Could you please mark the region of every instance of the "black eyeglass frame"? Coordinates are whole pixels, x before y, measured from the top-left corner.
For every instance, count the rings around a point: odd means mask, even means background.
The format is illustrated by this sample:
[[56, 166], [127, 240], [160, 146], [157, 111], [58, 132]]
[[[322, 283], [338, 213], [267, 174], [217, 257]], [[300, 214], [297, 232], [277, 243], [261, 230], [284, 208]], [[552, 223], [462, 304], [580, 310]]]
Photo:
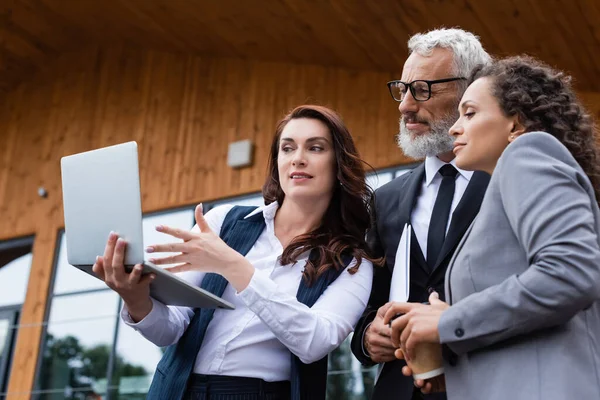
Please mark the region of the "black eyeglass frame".
[[[401, 102], [402, 100], [397, 99], [394, 95], [392, 91], [392, 85], [404, 84], [405, 89], [409, 89], [414, 100], [422, 102], [431, 99], [431, 86], [434, 84], [450, 82], [460, 80], [467, 80], [463, 77], [453, 77], [449, 78], [434, 80], [415, 80], [408, 83], [403, 82], [400, 80], [395, 80], [387, 82], [387, 86], [391, 96], [396, 102]], [[416, 98], [415, 91], [412, 85], [416, 82], [425, 82], [428, 86], [428, 95], [426, 99], [420, 100]]]

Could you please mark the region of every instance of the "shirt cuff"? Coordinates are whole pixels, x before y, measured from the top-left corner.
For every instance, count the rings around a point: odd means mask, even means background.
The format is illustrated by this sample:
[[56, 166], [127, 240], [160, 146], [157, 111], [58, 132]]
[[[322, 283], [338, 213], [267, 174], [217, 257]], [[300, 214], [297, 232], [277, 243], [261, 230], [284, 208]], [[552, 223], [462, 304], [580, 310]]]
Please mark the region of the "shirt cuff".
[[166, 308], [166, 306], [153, 298], [151, 298], [152, 304], [152, 308], [149, 314], [144, 318], [137, 323], [133, 321], [124, 302], [120, 313], [122, 319], [125, 324], [137, 330], [143, 330], [153, 326], [156, 322], [160, 320], [161, 308]]
[[269, 276], [265, 273], [268, 271], [255, 270], [253, 275], [247, 287], [236, 295], [245, 303], [248, 308], [254, 311], [263, 307], [277, 290], [277, 284], [271, 280]]
[[364, 346], [364, 336], [369, 328], [371, 326], [372, 322], [368, 324], [362, 333], [362, 336], [360, 341], [361, 343], [361, 347], [363, 354], [364, 355], [368, 358], [371, 359], [371, 357], [369, 353], [367, 351]]

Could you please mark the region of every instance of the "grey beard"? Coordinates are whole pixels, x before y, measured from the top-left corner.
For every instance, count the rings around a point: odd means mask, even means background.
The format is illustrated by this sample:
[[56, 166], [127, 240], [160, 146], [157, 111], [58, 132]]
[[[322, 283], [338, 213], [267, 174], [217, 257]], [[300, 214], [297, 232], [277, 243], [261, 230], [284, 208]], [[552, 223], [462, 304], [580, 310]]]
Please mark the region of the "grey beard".
[[430, 131], [428, 134], [420, 135], [413, 137], [406, 126], [404, 119], [400, 119], [400, 132], [397, 136], [397, 144], [403, 151], [406, 156], [415, 159], [422, 159], [426, 157], [432, 157], [453, 150], [454, 137], [449, 134], [449, 130], [454, 124], [457, 118], [455, 115], [446, 115], [440, 119], [429, 123]]

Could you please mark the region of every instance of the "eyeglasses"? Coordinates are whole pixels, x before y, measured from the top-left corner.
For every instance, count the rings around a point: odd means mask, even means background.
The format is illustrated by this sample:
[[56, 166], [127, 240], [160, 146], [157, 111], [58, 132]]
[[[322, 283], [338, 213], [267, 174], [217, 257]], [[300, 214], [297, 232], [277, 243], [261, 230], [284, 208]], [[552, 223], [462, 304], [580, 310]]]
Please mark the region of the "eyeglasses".
[[415, 101], [428, 101], [431, 97], [431, 86], [434, 84], [450, 82], [460, 80], [464, 80], [467, 78], [461, 77], [450, 78], [435, 80], [417, 80], [407, 83], [397, 80], [391, 81], [387, 83], [388, 88], [393, 99], [400, 103], [404, 98], [409, 89]]

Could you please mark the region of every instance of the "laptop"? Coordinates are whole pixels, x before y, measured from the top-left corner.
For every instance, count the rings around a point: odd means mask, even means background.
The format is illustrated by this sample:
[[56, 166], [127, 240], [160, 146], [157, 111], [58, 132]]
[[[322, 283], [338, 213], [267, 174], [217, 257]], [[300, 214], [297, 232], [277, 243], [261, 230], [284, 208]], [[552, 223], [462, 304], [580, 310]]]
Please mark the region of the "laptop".
[[125, 260], [126, 269], [130, 271], [135, 264], [143, 264], [143, 274], [154, 272], [156, 277], [150, 286], [150, 296], [167, 305], [186, 306], [197, 308], [211, 308], [234, 309], [232, 304], [199, 287], [192, 285], [171, 272], [144, 260], [144, 252], [142, 222], [142, 214], [137, 145], [136, 141], [117, 145], [63, 157], [61, 163], [64, 216], [68, 263], [97, 278], [92, 269], [96, 256], [103, 255], [109, 233], [113, 231], [127, 241]]

